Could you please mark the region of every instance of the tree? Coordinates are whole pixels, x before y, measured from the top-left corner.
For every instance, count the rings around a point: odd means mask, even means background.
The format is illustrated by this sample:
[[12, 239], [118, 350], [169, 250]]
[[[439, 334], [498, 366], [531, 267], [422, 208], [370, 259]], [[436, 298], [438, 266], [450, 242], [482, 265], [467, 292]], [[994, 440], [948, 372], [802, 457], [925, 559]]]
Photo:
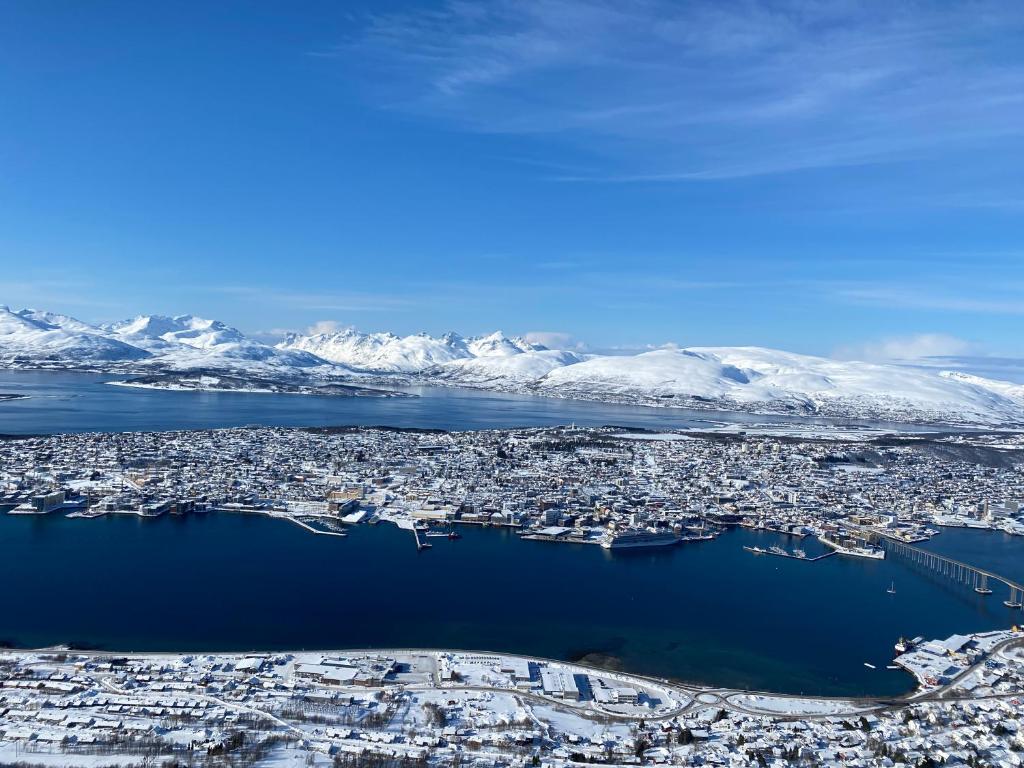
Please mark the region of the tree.
[[639, 736], [634, 743], [634, 755], [639, 758], [643, 756], [644, 752], [650, 747], [650, 743], [645, 736]]

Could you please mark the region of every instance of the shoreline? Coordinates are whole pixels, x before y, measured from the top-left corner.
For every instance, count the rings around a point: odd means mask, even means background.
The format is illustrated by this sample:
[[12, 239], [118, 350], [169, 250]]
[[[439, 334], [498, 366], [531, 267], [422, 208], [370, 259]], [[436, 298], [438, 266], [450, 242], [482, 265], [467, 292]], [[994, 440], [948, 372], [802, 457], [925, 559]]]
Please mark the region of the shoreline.
[[[352, 656], [444, 654], [475, 656], [491, 656], [559, 666], [625, 682], [634, 681], [677, 689], [693, 695], [710, 692], [726, 697], [741, 695], [770, 697], [795, 701], [822, 701], [855, 705], [876, 704], [899, 701], [910, 705], [922, 694], [928, 693], [928, 689], [918, 686], [901, 696], [837, 696], [792, 694], [753, 688], [722, 687], [693, 681], [685, 681], [604, 668], [561, 659], [483, 649], [420, 647], [320, 648], [287, 649], [265, 648], [200, 650], [127, 651], [98, 648], [79, 648], [70, 643], [36, 648], [0, 647], [0, 656], [11, 654], [28, 655], [66, 654], [91, 658], [103, 658], [160, 659], [177, 660], [191, 656], [236, 657], [288, 655], [329, 655]], [[904, 670], [909, 677], [915, 677], [908, 671]]]
[[[88, 658], [160, 659], [180, 661], [189, 657], [248, 658], [258, 656], [307, 656], [314, 655], [356, 657], [403, 656], [420, 655], [490, 657], [547, 665], [622, 682], [662, 687], [695, 698], [711, 692], [723, 700], [738, 696], [761, 697], [798, 702], [846, 704], [856, 711], [909, 706], [931, 699], [946, 701], [969, 700], [976, 696], [949, 697], [945, 694], [983, 667], [988, 660], [1007, 650], [1024, 646], [1024, 630], [1005, 629], [957, 636], [973, 641], [988, 640], [984, 654], [962, 669], [947, 683], [940, 685], [931, 684], [907, 667], [899, 667], [905, 673], [918, 683], [909, 693], [893, 696], [866, 695], [860, 696], [840, 696], [793, 694], [753, 688], [724, 687], [599, 667], [562, 659], [520, 654], [497, 650], [429, 647], [394, 647], [390, 646], [341, 648], [252, 648], [248, 649], [135, 651], [97, 648], [79, 648], [67, 643], [36, 648], [0, 647], [0, 655], [39, 656], [65, 654]], [[830, 712], [816, 715], [801, 714], [800, 717], [836, 717], [842, 713]], [[1012, 698], [1022, 694], [1018, 690], [1001, 694]]]
[[[856, 408], [844, 410], [841, 406], [834, 412], [800, 410], [784, 407], [774, 407], [768, 402], [750, 403], [726, 401], [709, 402], [701, 399], [670, 398], [653, 395], [580, 392], [576, 391], [544, 391], [526, 386], [489, 387], [479, 383], [427, 377], [419, 373], [358, 372], [358, 376], [379, 379], [372, 384], [356, 382], [343, 376], [334, 381], [333, 385], [385, 392], [385, 397], [416, 396], [399, 390], [376, 389], [387, 386], [455, 390], [538, 398], [551, 401], [564, 401], [676, 411], [691, 411], [703, 414], [738, 414], [785, 419], [779, 426], [809, 419], [818, 419], [839, 422], [873, 422], [891, 425], [890, 432], [900, 433], [902, 427], [921, 432], [971, 431], [992, 432], [1024, 432], [1024, 422], [1013, 423], [997, 420], [989, 422], [943, 419], [943, 413], [918, 412], [902, 417], [887, 412], [877, 413], [864, 412]], [[179, 375], [172, 371], [113, 370], [105, 367], [58, 367], [0, 364], [0, 369], [14, 372], [79, 373], [110, 376], [148, 376]], [[134, 385], [126, 382], [107, 381], [102, 383], [151, 390], [268, 394], [330, 394], [313, 392], [268, 390], [179, 388]], [[853, 430], [872, 429], [861, 424], [811, 424], [812, 427]], [[209, 374], [245, 379], [249, 374], [226, 370]]]
[[539, 657], [453, 649], [395, 648], [200, 654], [70, 651], [61, 646], [22, 651], [0, 651], [0, 659], [9, 673], [0, 683], [6, 706], [0, 718], [0, 761], [28, 765], [55, 765], [93, 768], [99, 764], [147, 766], [155, 750], [170, 765], [204, 758], [205, 765], [308, 765], [316, 768], [384, 762], [404, 768], [466, 764], [570, 768], [584, 764], [733, 764], [753, 743], [781, 755], [818, 756], [817, 764], [880, 756], [890, 748], [913, 749], [930, 736], [945, 739], [986, 712], [985, 726], [999, 735], [998, 725], [1021, 720], [1016, 698], [1024, 691], [1024, 658], [1020, 634], [1003, 637], [963, 675], [943, 689], [912, 698], [850, 698], [793, 696], [682, 684]]

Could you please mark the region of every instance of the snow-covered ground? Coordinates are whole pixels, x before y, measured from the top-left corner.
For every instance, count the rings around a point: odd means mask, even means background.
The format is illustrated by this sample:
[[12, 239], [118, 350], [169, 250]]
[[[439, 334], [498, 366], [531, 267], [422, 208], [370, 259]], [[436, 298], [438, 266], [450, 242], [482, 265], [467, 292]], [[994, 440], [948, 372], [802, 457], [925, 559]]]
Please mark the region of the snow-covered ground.
[[479, 652], [403, 649], [227, 654], [119, 654], [57, 650], [0, 652], [0, 763], [95, 768], [102, 766], [173, 764], [288, 766], [388, 765], [395, 766], [546, 766], [562, 768], [581, 764], [759, 765], [758, 755], [786, 755], [771, 765], [785, 765], [800, 757], [805, 764], [882, 765], [885, 754], [899, 750], [909, 755], [904, 765], [921, 765], [914, 755], [959, 750], [959, 765], [1019, 765], [1016, 754], [1022, 747], [1020, 698], [1024, 681], [1019, 633], [1006, 632], [958, 637], [970, 657], [961, 676], [939, 697], [881, 701], [786, 697], [726, 690], [709, 690], [546, 660]]

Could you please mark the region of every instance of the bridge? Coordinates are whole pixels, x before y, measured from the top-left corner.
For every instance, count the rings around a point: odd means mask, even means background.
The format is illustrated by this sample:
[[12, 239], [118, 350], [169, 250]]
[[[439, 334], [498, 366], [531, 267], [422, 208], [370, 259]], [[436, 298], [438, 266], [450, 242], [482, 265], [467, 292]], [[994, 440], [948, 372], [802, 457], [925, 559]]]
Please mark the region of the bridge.
[[974, 589], [978, 594], [985, 595], [992, 594], [990, 582], [1004, 585], [1010, 594], [1003, 604], [1010, 608], [1021, 609], [1024, 598], [1024, 586], [1007, 578], [984, 569], [884, 536], [876, 534], [874, 538], [890, 554], [904, 558], [917, 565], [935, 572]]

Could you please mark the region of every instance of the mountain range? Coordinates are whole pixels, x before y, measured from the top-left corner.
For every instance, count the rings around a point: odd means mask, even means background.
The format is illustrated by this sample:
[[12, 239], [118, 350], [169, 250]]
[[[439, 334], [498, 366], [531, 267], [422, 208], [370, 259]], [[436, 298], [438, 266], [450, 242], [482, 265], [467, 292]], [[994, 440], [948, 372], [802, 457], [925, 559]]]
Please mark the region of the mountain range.
[[409, 382], [465, 386], [552, 396], [620, 402], [947, 423], [992, 425], [1024, 423], [1024, 385], [925, 367], [843, 361], [754, 347], [663, 348], [632, 355], [590, 355], [571, 350], [557, 350], [497, 332], [486, 336], [365, 334], [349, 328], [330, 333], [291, 334], [275, 345], [262, 343], [219, 321], [187, 315], [173, 316], [146, 315], [106, 325], [92, 325], [61, 314], [31, 309], [16, 311], [0, 306], [0, 365], [11, 367], [46, 367], [134, 372], [220, 371], [225, 373], [291, 379], [354, 380], [394, 385]]

